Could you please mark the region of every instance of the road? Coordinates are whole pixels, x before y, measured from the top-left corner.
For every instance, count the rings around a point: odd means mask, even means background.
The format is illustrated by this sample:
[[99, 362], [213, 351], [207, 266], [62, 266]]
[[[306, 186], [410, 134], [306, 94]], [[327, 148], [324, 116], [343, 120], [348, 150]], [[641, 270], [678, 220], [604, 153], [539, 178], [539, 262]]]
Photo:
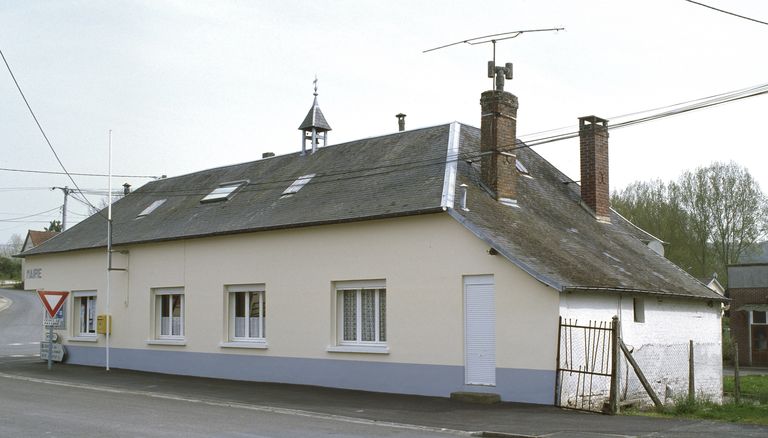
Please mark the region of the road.
[[[0, 297], [10, 302], [10, 306], [0, 312], [0, 358], [16, 358], [20, 359], [39, 356], [39, 342], [44, 336], [42, 327], [43, 315], [43, 307], [37, 295], [33, 292], [8, 289], [0, 289]], [[5, 307], [0, 302], [0, 308]]]
[[198, 378], [63, 364], [56, 364], [52, 371], [37, 357], [38, 341], [42, 336], [42, 307], [34, 293], [0, 290], [0, 295], [12, 299], [14, 304], [0, 312], [0, 437], [282, 437], [316, 437], [333, 435], [343, 437], [433, 437], [470, 436], [470, 431], [496, 431], [510, 434], [489, 436], [546, 436], [552, 438], [633, 437], [718, 438], [722, 436], [752, 438], [768, 436], [768, 427], [713, 422], [700, 420], [666, 419], [631, 416], [608, 416], [563, 410], [548, 406], [507, 403], [485, 406], [457, 402], [444, 398], [372, 393], [293, 385]]
[[[118, 391], [90, 390], [26, 379], [7, 378], [0, 378], [0, 437], [159, 437], [316, 437], [332, 435], [343, 437], [443, 437], [457, 435], [418, 427], [382, 426], [369, 421], [334, 419], [330, 416], [318, 417], [288, 410], [283, 413], [255, 410], [247, 405], [235, 406], [226, 403], [210, 404], [173, 396], [151, 396]], [[0, 288], [0, 334], [0, 363], [39, 361], [39, 343], [43, 336], [43, 309], [38, 297], [34, 293]]]
[[341, 437], [455, 437], [455, 434], [391, 426], [318, 417], [308, 414], [266, 412], [243, 406], [214, 405], [207, 403], [117, 392], [92, 391], [30, 381], [2, 378], [0, 382], [2, 389], [0, 415], [0, 436], [7, 437], [261, 437], [325, 437], [331, 435]]

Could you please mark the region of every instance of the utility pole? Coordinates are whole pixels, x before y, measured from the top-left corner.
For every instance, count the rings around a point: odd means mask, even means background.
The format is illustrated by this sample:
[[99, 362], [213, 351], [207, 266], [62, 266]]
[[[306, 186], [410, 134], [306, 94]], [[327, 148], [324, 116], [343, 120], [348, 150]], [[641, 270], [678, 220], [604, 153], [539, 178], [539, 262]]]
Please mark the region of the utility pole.
[[67, 201], [68, 195], [74, 192], [74, 190], [67, 187], [69, 186], [59, 187], [55, 186], [50, 189], [54, 190], [58, 189], [62, 191], [64, 195], [64, 198], [62, 214], [62, 225], [61, 230], [62, 232], [66, 230]]

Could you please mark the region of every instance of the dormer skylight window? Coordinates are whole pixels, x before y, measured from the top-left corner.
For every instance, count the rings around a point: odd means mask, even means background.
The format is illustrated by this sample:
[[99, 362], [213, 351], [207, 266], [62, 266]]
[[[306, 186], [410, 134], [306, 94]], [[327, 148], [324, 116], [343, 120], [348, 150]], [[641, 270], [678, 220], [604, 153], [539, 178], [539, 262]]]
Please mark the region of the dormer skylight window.
[[203, 198], [202, 197], [201, 203], [215, 202], [224, 201], [229, 199], [233, 196], [236, 191], [245, 185], [248, 181], [238, 181], [234, 182], [225, 183], [220, 185], [210, 193]]
[[142, 211], [137, 215], [137, 218], [141, 218], [146, 216], [150, 214], [164, 203], [166, 202], [166, 199], [159, 199], [161, 200], [156, 200], [154, 201]]
[[522, 163], [519, 159], [515, 161], [515, 165], [517, 170], [524, 175], [529, 175], [529, 172], [526, 167], [522, 164]]
[[303, 175], [298, 178], [282, 193], [281, 198], [289, 197], [295, 194], [309, 182], [316, 174], [309, 174], [307, 175]]

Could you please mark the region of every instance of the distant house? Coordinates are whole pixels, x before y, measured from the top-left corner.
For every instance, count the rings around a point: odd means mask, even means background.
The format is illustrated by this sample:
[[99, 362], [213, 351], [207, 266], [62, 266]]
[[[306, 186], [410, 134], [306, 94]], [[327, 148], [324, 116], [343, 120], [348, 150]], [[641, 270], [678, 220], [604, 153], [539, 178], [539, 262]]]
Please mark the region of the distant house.
[[751, 264], [728, 265], [728, 292], [732, 300], [730, 307], [730, 325], [732, 337], [738, 344], [739, 360], [740, 365], [757, 366], [768, 366], [768, 263], [751, 263]]
[[718, 280], [718, 277], [716, 273], [714, 273], [711, 276], [698, 279], [700, 282], [715, 292], [722, 296], [725, 296], [725, 289]]
[[607, 121], [593, 116], [580, 118], [581, 187], [516, 138], [517, 97], [498, 89], [481, 94], [481, 128], [455, 122], [322, 147], [330, 127], [315, 103], [301, 126], [302, 151], [153, 181], [113, 204], [113, 268], [108, 299], [105, 268], [106, 218], [95, 214], [52, 240], [23, 252], [27, 264], [41, 274], [27, 281], [28, 288], [73, 291], [69, 327], [61, 332], [71, 364], [104, 365], [106, 336], [95, 333], [94, 316], [109, 311], [114, 318], [110, 357], [112, 367], [190, 375], [439, 396], [459, 391], [492, 392], [509, 401], [552, 404], [558, 379], [559, 318], [608, 321], [616, 314], [621, 320], [621, 336], [637, 355], [654, 361], [647, 375], [663, 391], [680, 375], [687, 376], [687, 349], [677, 369], [663, 368], [669, 345], [697, 344], [697, 392], [721, 396], [720, 305], [723, 298], [654, 251], [661, 243], [617, 214], [609, 207]]
[[21, 251], [22, 253], [26, 251], [36, 247], [48, 240], [59, 234], [58, 232], [54, 231], [45, 231], [29, 230], [23, 244]]

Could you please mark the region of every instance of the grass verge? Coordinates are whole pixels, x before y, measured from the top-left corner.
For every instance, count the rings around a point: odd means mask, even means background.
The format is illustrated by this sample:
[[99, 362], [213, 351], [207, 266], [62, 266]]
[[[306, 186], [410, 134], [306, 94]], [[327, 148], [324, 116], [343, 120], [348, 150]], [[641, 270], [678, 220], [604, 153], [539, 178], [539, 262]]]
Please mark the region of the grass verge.
[[742, 395], [740, 404], [735, 403], [732, 397], [734, 382], [734, 377], [724, 377], [724, 387], [725, 395], [723, 404], [717, 404], [705, 399], [697, 399], [692, 401], [685, 397], [678, 400], [672, 405], [667, 407], [662, 411], [643, 411], [633, 410], [626, 413], [652, 416], [703, 419], [728, 422], [768, 425], [768, 376], [742, 376], [741, 381], [741, 387]]

